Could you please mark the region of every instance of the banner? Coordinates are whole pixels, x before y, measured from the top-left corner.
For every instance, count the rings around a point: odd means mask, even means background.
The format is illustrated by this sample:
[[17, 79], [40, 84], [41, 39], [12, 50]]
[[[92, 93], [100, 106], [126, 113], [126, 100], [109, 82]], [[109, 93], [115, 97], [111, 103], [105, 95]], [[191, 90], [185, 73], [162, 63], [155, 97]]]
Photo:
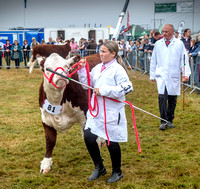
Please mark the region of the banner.
[[176, 12], [177, 9], [176, 4], [177, 3], [155, 3], [155, 13], [161, 13], [172, 12]]
[[187, 13], [194, 12], [194, 3], [192, 2], [179, 2], [175, 3], [155, 3], [155, 13], [165, 13], [169, 12], [173, 13], [171, 12], [182, 13]]
[[193, 2], [178, 2], [177, 5], [177, 12], [180, 13], [186, 13], [193, 12], [194, 11], [194, 7]]

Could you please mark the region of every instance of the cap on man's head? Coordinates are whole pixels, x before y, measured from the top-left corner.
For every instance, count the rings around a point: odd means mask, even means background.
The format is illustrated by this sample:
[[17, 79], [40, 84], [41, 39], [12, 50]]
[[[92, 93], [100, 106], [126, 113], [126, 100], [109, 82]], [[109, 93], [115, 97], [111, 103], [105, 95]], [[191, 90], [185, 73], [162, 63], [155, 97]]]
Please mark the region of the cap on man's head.
[[71, 38], [71, 40], [76, 40], [73, 38]]
[[35, 40], [35, 37], [32, 37], [32, 40]]

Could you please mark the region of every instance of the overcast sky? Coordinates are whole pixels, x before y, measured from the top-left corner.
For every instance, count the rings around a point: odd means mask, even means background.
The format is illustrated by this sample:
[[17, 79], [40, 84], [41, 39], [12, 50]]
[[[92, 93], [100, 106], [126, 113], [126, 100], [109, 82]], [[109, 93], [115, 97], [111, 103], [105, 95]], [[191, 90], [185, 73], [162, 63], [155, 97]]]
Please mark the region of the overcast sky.
[[[84, 24], [90, 24], [91, 27], [94, 27], [95, 22], [98, 27], [101, 23], [103, 27], [110, 25], [115, 28], [118, 20], [118, 17], [124, 6], [125, 0], [53, 0], [27, 0], [27, 7], [28, 8], [24, 9], [24, 0], [0, 0], [1, 4], [0, 9], [0, 30], [16, 27], [22, 26], [23, 27], [46, 27], [65, 28], [69, 27], [73, 25], [76, 27], [84, 27]], [[167, 3], [168, 2], [181, 2], [185, 1], [190, 2], [194, 0], [192, 0], [130, 0], [128, 8], [130, 16], [130, 24], [135, 24], [142, 25], [146, 28], [154, 28], [154, 18], [156, 19], [155, 21], [156, 27], [159, 27], [160, 23], [164, 24], [169, 23], [175, 24], [174, 25], [177, 30], [178, 24], [181, 20], [185, 21], [185, 27], [188, 27], [196, 31], [200, 31], [200, 0], [195, 0], [194, 8], [194, 13], [186, 13], [182, 14], [176, 13], [154, 14], [154, 3], [157, 2]], [[126, 23], [126, 17], [125, 20], [125, 25]]]

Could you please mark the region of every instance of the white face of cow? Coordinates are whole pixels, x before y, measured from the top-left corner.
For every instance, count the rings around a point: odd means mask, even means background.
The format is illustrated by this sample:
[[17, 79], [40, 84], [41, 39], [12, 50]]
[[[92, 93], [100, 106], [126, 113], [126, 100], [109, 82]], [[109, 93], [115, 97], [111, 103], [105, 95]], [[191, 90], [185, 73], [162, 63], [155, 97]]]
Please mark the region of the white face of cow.
[[[67, 70], [70, 66], [72, 64], [75, 62], [73, 57], [67, 60], [62, 58], [62, 57], [55, 53], [53, 53], [45, 60], [44, 65], [44, 71], [47, 77], [50, 79], [52, 75], [52, 72], [46, 70], [46, 68], [50, 69], [59, 73], [66, 76], [67, 76], [65, 71], [64, 73], [63, 70]], [[52, 89], [54, 88], [56, 90], [60, 90], [59, 88], [61, 88], [67, 84], [69, 83], [68, 79], [66, 79], [56, 74], [54, 74], [53, 78], [52, 76], [52, 81], [58, 88], [57, 88], [51, 83], [49, 83], [49, 81], [44, 75], [44, 83], [47, 87]], [[61, 68], [63, 69], [57, 69], [59, 68]]]

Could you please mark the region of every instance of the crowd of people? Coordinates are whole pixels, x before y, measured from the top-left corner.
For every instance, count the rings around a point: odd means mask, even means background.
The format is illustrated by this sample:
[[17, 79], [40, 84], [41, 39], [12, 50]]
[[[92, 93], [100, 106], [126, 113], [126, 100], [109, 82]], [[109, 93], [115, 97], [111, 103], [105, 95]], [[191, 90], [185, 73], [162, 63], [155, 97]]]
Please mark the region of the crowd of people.
[[[2, 67], [2, 57], [4, 57], [7, 65], [7, 69], [10, 69], [10, 66], [11, 60], [15, 62], [15, 65], [18, 70], [20, 63], [20, 62], [24, 62], [24, 66], [27, 67], [27, 63], [28, 63], [31, 56], [31, 54], [30, 54], [35, 46], [41, 44], [62, 45], [64, 45], [68, 40], [65, 41], [58, 37], [54, 41], [50, 36], [48, 42], [45, 42], [45, 40], [42, 40], [41, 43], [37, 42], [35, 37], [32, 38], [32, 43], [28, 45], [28, 40], [24, 40], [23, 43], [23, 47], [19, 44], [18, 40], [16, 40], [11, 44], [9, 39], [6, 40], [6, 44], [3, 44], [0, 38], [0, 70]], [[82, 57], [100, 52], [100, 48], [103, 43], [102, 39], [99, 40], [98, 44], [92, 39], [87, 40], [83, 38], [80, 39], [79, 44], [76, 42], [74, 38], [70, 38], [70, 45], [71, 49], [70, 56], [75, 56], [79, 53]]]
[[[163, 34], [154, 31], [154, 30], [150, 30], [150, 35], [146, 34], [142, 39], [139, 39], [135, 41], [130, 40], [125, 44], [124, 40], [118, 41], [118, 46], [120, 50], [119, 53], [120, 54], [122, 58], [126, 58], [132, 68], [136, 67], [142, 70], [149, 72], [151, 56], [155, 45], [157, 41], [163, 39]], [[200, 65], [199, 60], [197, 63], [197, 59], [199, 52], [200, 54], [200, 33], [197, 38], [197, 39], [192, 38], [191, 35], [191, 30], [187, 27], [184, 31], [183, 35], [179, 39], [179, 34], [178, 32], [174, 32], [173, 38], [176, 38], [182, 41], [185, 47], [187, 54], [189, 58], [189, 62], [191, 63], [191, 57], [193, 58], [194, 66], [194, 74], [195, 82], [197, 85], [199, 89], [200, 87]], [[197, 93], [200, 94], [200, 90], [197, 90]], [[146, 65], [146, 70], [145, 68]]]
[[[116, 39], [111, 39], [118, 44], [119, 51], [118, 53], [122, 58], [122, 59], [126, 58], [130, 64], [130, 66], [134, 68], [135, 66], [142, 70], [149, 72], [150, 65], [150, 61], [155, 44], [159, 40], [163, 38], [163, 35], [157, 31], [151, 30], [149, 35], [148, 33], [143, 37], [136, 40], [132, 40], [125, 42], [124, 40], [116, 41]], [[6, 40], [6, 44], [3, 44], [0, 39], [0, 70], [2, 66], [2, 57], [4, 57], [7, 65], [7, 69], [10, 69], [10, 64], [11, 60], [15, 62], [15, 65], [18, 70], [20, 62], [24, 62], [24, 66], [26, 67], [30, 57], [30, 53], [36, 45], [39, 45], [40, 43], [36, 41], [35, 37], [32, 38], [32, 42], [29, 46], [27, 39], [23, 41], [23, 45], [22, 47], [16, 39], [11, 45], [9, 40]], [[80, 54], [82, 57], [100, 52], [102, 44], [108, 40], [106, 39], [104, 40], [100, 39], [97, 44], [94, 39], [89, 39], [81, 38], [79, 42], [76, 42], [74, 38], [71, 38], [70, 41], [71, 50], [70, 55], [71, 57]], [[186, 28], [180, 40], [183, 42], [190, 59], [192, 57], [194, 61], [195, 81], [200, 89], [200, 87], [198, 68], [199, 64], [196, 62], [198, 54], [200, 51], [200, 33], [198, 36], [197, 40], [191, 37], [191, 30], [188, 28]], [[54, 40], [50, 36], [48, 43], [42, 40], [41, 44], [45, 44], [62, 45], [67, 42], [58, 37]], [[179, 39], [179, 33], [175, 31], [173, 37]], [[200, 91], [197, 90], [199, 94]]]

